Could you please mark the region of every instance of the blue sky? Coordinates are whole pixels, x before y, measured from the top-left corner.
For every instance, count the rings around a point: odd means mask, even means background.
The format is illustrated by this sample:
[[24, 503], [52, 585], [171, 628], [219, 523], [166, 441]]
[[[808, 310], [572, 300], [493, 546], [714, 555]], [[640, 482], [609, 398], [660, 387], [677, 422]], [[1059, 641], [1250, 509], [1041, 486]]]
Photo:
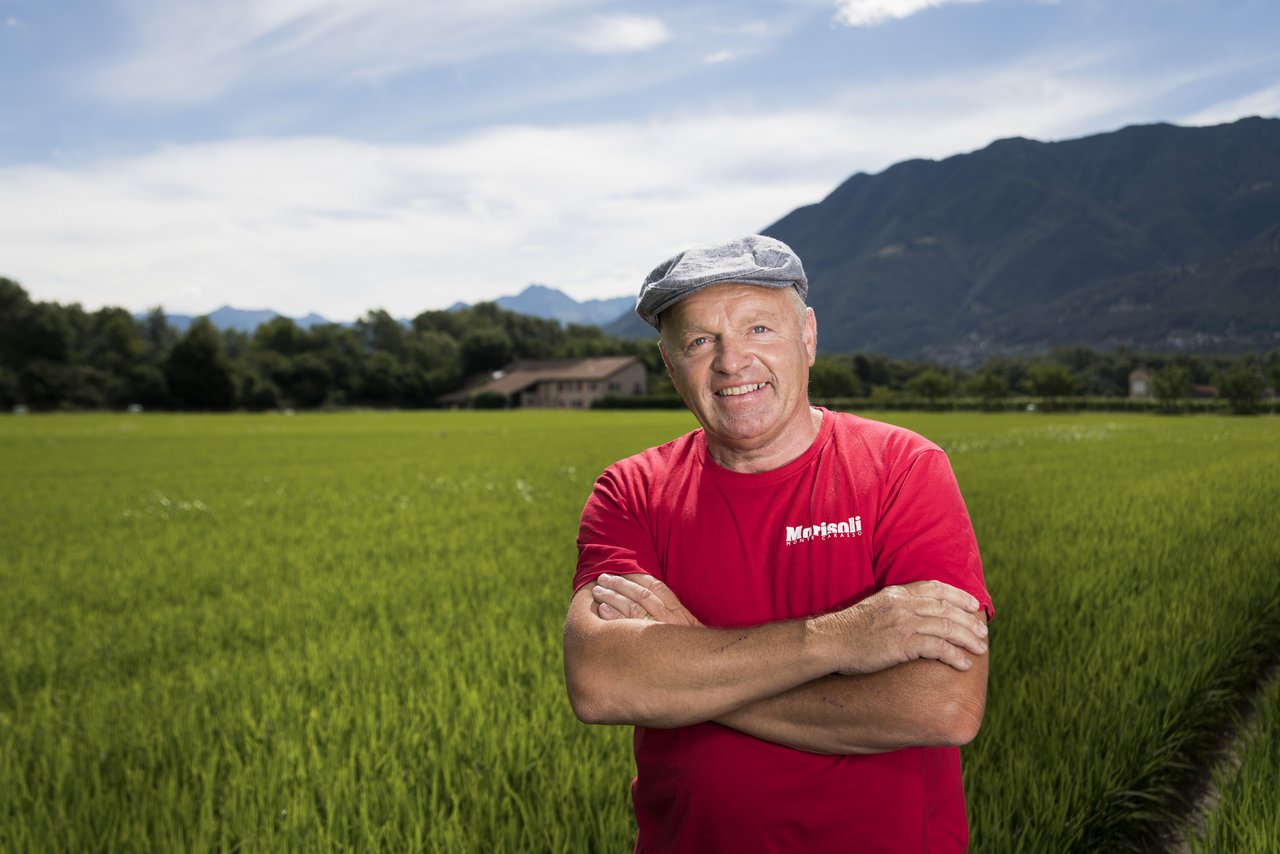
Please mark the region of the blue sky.
[[203, 314], [224, 304], [349, 320], [377, 307], [399, 316], [509, 294], [537, 281], [581, 299], [632, 294], [650, 267], [687, 245], [758, 231], [798, 206], [818, 201], [847, 177], [915, 157], [946, 158], [1012, 135], [1055, 141], [1156, 121], [1203, 125], [1280, 112], [1280, 2], [1261, 0], [751, 0], [738, 2], [567, 0], [0, 0], [0, 274], [18, 280], [35, 299]]

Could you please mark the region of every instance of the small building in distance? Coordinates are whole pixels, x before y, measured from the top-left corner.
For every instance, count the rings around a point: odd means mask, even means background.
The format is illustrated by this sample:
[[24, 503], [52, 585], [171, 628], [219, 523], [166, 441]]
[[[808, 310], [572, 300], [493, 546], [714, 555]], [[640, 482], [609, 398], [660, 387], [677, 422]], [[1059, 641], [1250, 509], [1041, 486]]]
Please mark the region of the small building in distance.
[[490, 380], [441, 398], [441, 402], [450, 405], [465, 405], [478, 396], [503, 395], [506, 399], [506, 406], [514, 408], [590, 408], [593, 403], [607, 396], [647, 395], [647, 371], [643, 362], [636, 356], [621, 356], [563, 360], [520, 360], [501, 371], [496, 371]]
[[1150, 372], [1144, 368], [1137, 368], [1130, 373], [1129, 378], [1129, 397], [1139, 399], [1148, 399], [1152, 397]]
[[[1153, 379], [1152, 372], [1144, 367], [1139, 367], [1131, 372], [1129, 376], [1129, 398], [1134, 399], [1153, 399], [1155, 395], [1152, 383]], [[1216, 386], [1207, 384], [1193, 384], [1189, 390], [1189, 397], [1194, 398], [1218, 398], [1218, 390]]]

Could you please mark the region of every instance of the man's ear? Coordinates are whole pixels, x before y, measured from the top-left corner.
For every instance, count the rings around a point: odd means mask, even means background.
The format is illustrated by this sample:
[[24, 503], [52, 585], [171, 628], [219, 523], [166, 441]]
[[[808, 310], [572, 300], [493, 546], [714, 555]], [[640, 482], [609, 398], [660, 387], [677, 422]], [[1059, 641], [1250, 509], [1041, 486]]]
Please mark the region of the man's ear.
[[816, 340], [817, 336], [816, 317], [814, 311], [810, 306], [805, 309], [804, 339], [808, 357], [809, 366], [813, 366], [816, 359]]

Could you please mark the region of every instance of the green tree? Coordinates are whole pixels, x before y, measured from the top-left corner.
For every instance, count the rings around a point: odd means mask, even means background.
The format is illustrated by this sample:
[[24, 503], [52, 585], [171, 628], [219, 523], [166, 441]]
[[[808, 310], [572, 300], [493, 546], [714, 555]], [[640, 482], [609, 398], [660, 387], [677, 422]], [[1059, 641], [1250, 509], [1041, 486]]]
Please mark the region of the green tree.
[[1002, 375], [993, 371], [984, 370], [974, 375], [963, 385], [966, 392], [982, 400], [985, 409], [996, 409], [997, 402], [1007, 396], [1009, 391], [1009, 384], [1006, 378]]
[[260, 325], [253, 332], [251, 344], [254, 348], [269, 350], [285, 356], [296, 356], [306, 348], [306, 335], [290, 318], [280, 316]]
[[279, 387], [270, 379], [257, 372], [251, 370], [248, 374], [244, 375], [241, 380], [240, 404], [250, 411], [259, 412], [280, 407], [283, 399]]
[[16, 281], [0, 276], [0, 363], [16, 367], [20, 361], [21, 325], [30, 309], [31, 303], [28, 294]]
[[1176, 365], [1167, 365], [1151, 374], [1151, 389], [1154, 397], [1164, 409], [1171, 410], [1189, 395], [1192, 387], [1192, 379], [1190, 371], [1184, 367]]
[[406, 347], [406, 359], [405, 364], [407, 389], [413, 402], [419, 405], [428, 405], [441, 395], [460, 387], [463, 380], [461, 347], [453, 338], [442, 332], [430, 330], [411, 334]]
[[0, 408], [8, 409], [22, 402], [21, 386], [17, 372], [0, 363]]
[[460, 343], [462, 365], [465, 374], [470, 375], [499, 369], [510, 363], [513, 353], [513, 343], [509, 335], [499, 327], [490, 326], [471, 329], [464, 336]]
[[309, 350], [324, 359], [331, 375], [331, 399], [338, 397], [348, 400], [356, 400], [360, 394], [361, 379], [365, 371], [365, 363], [369, 356], [354, 330], [335, 324], [313, 326], [306, 334], [306, 344]]
[[405, 389], [405, 368], [394, 355], [385, 351], [375, 351], [367, 361], [365, 374], [362, 380], [359, 397], [367, 402], [377, 405], [399, 405], [403, 400]]
[[863, 393], [862, 386], [848, 358], [833, 356], [818, 356], [810, 370], [809, 377], [809, 392], [812, 397], [820, 399], [847, 398], [860, 397]]
[[891, 379], [887, 358], [877, 354], [867, 354], [859, 353], [854, 356], [853, 363], [855, 374], [864, 387], [890, 385]]
[[129, 367], [126, 377], [128, 391], [127, 396], [130, 403], [134, 403], [147, 407], [165, 407], [171, 403], [167, 380], [161, 367], [146, 361], [141, 361]]
[[406, 327], [383, 310], [375, 310], [367, 313], [365, 317], [356, 321], [355, 328], [360, 341], [367, 350], [387, 352], [399, 359], [403, 354], [407, 332]]
[[226, 356], [221, 335], [206, 316], [195, 320], [185, 334], [174, 346], [166, 360], [164, 369], [167, 383], [175, 402], [182, 407], [206, 410], [229, 409], [236, 397], [231, 365]]
[[1046, 408], [1052, 408], [1058, 398], [1075, 394], [1080, 387], [1080, 379], [1066, 366], [1056, 361], [1040, 361], [1030, 367], [1023, 382], [1027, 391], [1031, 394], [1042, 398]]
[[151, 352], [151, 356], [156, 364], [162, 363], [178, 339], [178, 334], [168, 322], [162, 308], [157, 306], [149, 310], [145, 317], [140, 324], [144, 341]]
[[954, 378], [936, 369], [931, 368], [918, 373], [905, 383], [906, 390], [913, 395], [924, 398], [929, 401], [930, 406], [936, 406], [938, 401], [948, 396], [953, 392], [955, 385]]
[[1263, 389], [1263, 382], [1259, 371], [1244, 363], [1238, 363], [1217, 376], [1217, 384], [1219, 396], [1228, 400], [1234, 413], [1239, 414], [1249, 414], [1258, 410]]
[[328, 363], [316, 353], [303, 353], [290, 360], [288, 385], [286, 391], [287, 396], [296, 406], [308, 408], [320, 406], [330, 397], [333, 377]]

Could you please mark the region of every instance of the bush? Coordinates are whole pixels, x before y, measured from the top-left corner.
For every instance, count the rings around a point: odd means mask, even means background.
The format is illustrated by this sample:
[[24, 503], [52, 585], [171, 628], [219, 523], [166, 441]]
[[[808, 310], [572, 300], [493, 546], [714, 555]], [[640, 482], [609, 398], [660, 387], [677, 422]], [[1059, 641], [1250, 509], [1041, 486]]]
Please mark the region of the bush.
[[489, 410], [506, 408], [508, 404], [508, 399], [506, 395], [500, 392], [494, 391], [484, 391], [471, 396], [469, 400], [472, 407], [476, 409], [484, 409]]

